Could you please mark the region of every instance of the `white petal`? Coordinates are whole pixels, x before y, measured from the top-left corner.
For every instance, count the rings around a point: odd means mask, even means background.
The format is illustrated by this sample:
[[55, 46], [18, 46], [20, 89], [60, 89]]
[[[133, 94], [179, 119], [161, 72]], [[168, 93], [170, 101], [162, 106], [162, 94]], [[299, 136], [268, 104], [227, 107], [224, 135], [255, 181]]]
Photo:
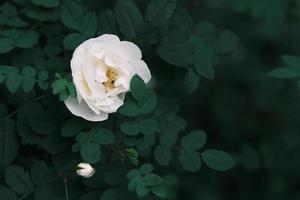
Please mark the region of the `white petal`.
[[68, 98], [65, 102], [66, 107], [70, 110], [71, 113], [75, 115], [83, 118], [89, 121], [95, 121], [93, 122], [99, 121], [103, 121], [107, 119], [108, 118], [108, 114], [104, 112], [102, 112], [98, 115], [90, 109], [88, 105], [86, 104], [85, 100], [82, 100], [79, 104], [76, 98]]
[[120, 42], [120, 40], [118, 36], [111, 34], [104, 34], [96, 38], [94, 38], [97, 42], [110, 43], [115, 43]]
[[99, 106], [99, 109], [107, 113], [112, 113], [116, 112], [118, 108], [124, 104], [124, 103], [123, 99], [121, 99], [117, 96], [116, 95], [113, 99], [113, 103], [109, 105], [101, 106]]
[[142, 60], [136, 62], [132, 62], [132, 66], [136, 74], [140, 76], [146, 83], [150, 81], [151, 79], [151, 74], [149, 69], [146, 63]]
[[133, 43], [131, 42], [125, 41], [121, 41], [119, 45], [119, 49], [123, 51], [119, 51], [123, 54], [120, 55], [125, 57], [124, 58], [131, 60], [140, 60], [142, 57], [142, 53], [139, 47]]
[[97, 78], [96, 67], [90, 63], [86, 63], [83, 69], [83, 72], [85, 80], [91, 92], [92, 97], [98, 98], [102, 98], [106, 96], [106, 95], [103, 84], [97, 80]]

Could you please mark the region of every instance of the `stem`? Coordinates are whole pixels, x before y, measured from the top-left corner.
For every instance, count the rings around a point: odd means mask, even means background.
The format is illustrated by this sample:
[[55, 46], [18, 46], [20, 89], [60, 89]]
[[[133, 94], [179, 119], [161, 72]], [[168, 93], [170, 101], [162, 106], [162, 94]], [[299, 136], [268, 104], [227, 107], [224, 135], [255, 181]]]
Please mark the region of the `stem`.
[[64, 181], [65, 190], [65, 194], [66, 200], [69, 200], [68, 190], [68, 186], [67, 179], [66, 175], [64, 175], [64, 179], [63, 183]]
[[[7, 116], [6, 115], [6, 119], [8, 119], [16, 114], [20, 109], [19, 107], [18, 109], [17, 109]], [[30, 101], [33, 102], [34, 102], [39, 100], [43, 98], [45, 96], [43, 95], [39, 96], [34, 99]]]
[[20, 109], [18, 109], [14, 111], [5, 118], [7, 119], [15, 115], [19, 110]]
[[34, 191], [31, 191], [27, 193], [20, 197], [18, 200], [21, 200], [25, 198], [33, 192]]
[[[25, 194], [18, 199], [19, 200], [25, 199], [25, 198], [35, 191], [36, 187], [35, 189]], [[64, 175], [63, 174], [59, 174], [59, 175], [50, 180], [49, 183], [52, 183], [53, 182], [59, 178], [60, 178]]]

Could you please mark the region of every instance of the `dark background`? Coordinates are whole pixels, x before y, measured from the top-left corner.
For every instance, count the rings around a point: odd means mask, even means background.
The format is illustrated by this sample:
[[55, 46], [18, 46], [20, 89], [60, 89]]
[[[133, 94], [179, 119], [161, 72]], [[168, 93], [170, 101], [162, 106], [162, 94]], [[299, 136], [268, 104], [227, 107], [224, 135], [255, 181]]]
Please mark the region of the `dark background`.
[[239, 52], [241, 56], [237, 59], [221, 62], [217, 67], [215, 81], [202, 81], [198, 90], [191, 96], [187, 97], [181, 111], [182, 113], [194, 127], [202, 127], [207, 131], [210, 145], [219, 147], [231, 152], [237, 163], [234, 169], [223, 174], [215, 172], [202, 171], [196, 175], [181, 179], [187, 191], [184, 195], [185, 199], [219, 200], [228, 199], [248, 200], [261, 199], [300, 199], [300, 162], [299, 158], [300, 152], [299, 117], [299, 93], [295, 81], [286, 81], [269, 78], [266, 74], [272, 69], [281, 65], [280, 56], [284, 54], [299, 55], [300, 1], [262, 0], [238, 0], [234, 1], [224, 0], [212, 0], [181, 1], [195, 18], [211, 22], [220, 27], [228, 29], [237, 34], [241, 47]]

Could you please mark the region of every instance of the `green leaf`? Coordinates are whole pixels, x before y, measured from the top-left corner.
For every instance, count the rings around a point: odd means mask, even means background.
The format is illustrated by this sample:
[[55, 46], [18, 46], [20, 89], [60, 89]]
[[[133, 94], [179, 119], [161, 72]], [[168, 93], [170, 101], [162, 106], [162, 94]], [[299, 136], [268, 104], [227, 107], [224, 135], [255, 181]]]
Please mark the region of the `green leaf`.
[[20, 74], [8, 74], [6, 80], [6, 85], [9, 91], [9, 92], [14, 93], [18, 90], [21, 85], [22, 81], [22, 78]]
[[143, 17], [141, 13], [138, 8], [133, 1], [121, 0], [116, 4], [115, 5], [114, 10], [117, 22], [118, 25], [121, 33], [127, 38], [133, 38], [137, 36], [139, 31], [144, 23]]
[[73, 50], [77, 47], [83, 42], [87, 39], [82, 35], [78, 33], [71, 33], [65, 37], [63, 41], [63, 46], [64, 44], [65, 49], [69, 50]]
[[225, 30], [226, 31], [221, 31], [221, 35], [220, 36], [217, 40], [215, 45], [217, 53], [224, 54], [230, 53], [237, 49], [238, 43], [238, 39], [236, 35], [233, 32]]
[[121, 127], [121, 131], [127, 135], [131, 136], [135, 136], [139, 134], [140, 132], [140, 127], [138, 123], [134, 121], [130, 121], [122, 123], [120, 129]]
[[70, 96], [74, 98], [77, 96], [76, 87], [75, 86], [72, 82], [68, 82], [67, 86], [67, 90]]
[[141, 174], [140, 170], [134, 169], [133, 169], [129, 171], [126, 176], [128, 179], [132, 179], [136, 177], [141, 176]]
[[31, 167], [31, 175], [33, 183], [37, 186], [43, 185], [47, 183], [50, 179], [50, 171], [48, 167], [45, 162], [41, 161], [35, 161]]
[[57, 197], [57, 192], [53, 186], [49, 184], [45, 184], [47, 185], [42, 185], [36, 188], [34, 193], [35, 199], [36, 200], [56, 200], [58, 199], [54, 197]]
[[129, 191], [135, 191], [138, 185], [142, 185], [140, 184], [144, 185], [144, 180], [142, 176], [137, 176], [135, 177], [129, 181], [128, 188]]
[[28, 92], [32, 90], [34, 86], [36, 81], [35, 82], [35, 77], [36, 73], [35, 69], [29, 66], [25, 66], [25, 68], [24, 66], [21, 72], [23, 76], [22, 83], [22, 89], [26, 92]]
[[71, 29], [80, 30], [80, 24], [82, 20], [83, 15], [83, 11], [79, 5], [72, 1], [69, 1], [62, 6], [61, 17], [63, 24]]
[[60, 2], [59, 0], [31, 0], [32, 3], [38, 6], [43, 6], [47, 8], [51, 8], [59, 6]]
[[188, 30], [190, 33], [195, 31], [195, 23], [193, 17], [191, 16], [191, 12], [190, 12], [182, 7], [178, 7], [175, 11], [176, 11], [172, 18], [172, 21], [173, 25], [178, 26], [178, 28], [185, 30]]
[[147, 164], [143, 164], [140, 168], [141, 173], [146, 174], [153, 172], [154, 169], [152, 164], [146, 163]]
[[275, 78], [288, 78], [286, 79], [292, 78], [296, 78], [300, 76], [300, 72], [297, 72], [293, 69], [285, 67], [280, 67], [282, 68], [278, 68], [273, 70], [268, 73], [268, 76]]
[[53, 90], [52, 89], [53, 94], [58, 94], [64, 91], [67, 86], [68, 83], [66, 79], [59, 79], [55, 81], [52, 83], [52, 88]]
[[13, 5], [9, 3], [3, 3], [0, 8], [2, 13], [4, 13], [2, 14], [8, 17], [16, 16], [18, 14], [17, 11], [16, 7]]
[[195, 89], [197, 89], [201, 79], [200, 76], [198, 76], [193, 68], [189, 68], [184, 80], [183, 89], [185, 91], [188, 93], [192, 93], [193, 92], [197, 90]]
[[100, 200], [120, 200], [124, 199], [120, 190], [115, 188], [110, 188], [112, 189], [105, 190], [102, 194]]
[[155, 147], [154, 154], [155, 159], [159, 165], [163, 166], [167, 166], [171, 163], [172, 159], [172, 153], [170, 148], [169, 147], [165, 147], [161, 145], [158, 145]]
[[140, 126], [140, 130], [143, 134], [147, 135], [155, 133], [157, 130], [159, 125], [158, 124], [156, 120], [152, 119], [143, 119], [145, 120], [141, 120], [139, 126]]
[[214, 56], [213, 49], [205, 43], [205, 41], [200, 38], [200, 37], [196, 35], [192, 35], [190, 39], [190, 40], [194, 47], [194, 68], [197, 73], [201, 76], [208, 79], [213, 79], [214, 77]]
[[156, 21], [157, 23], [162, 22], [171, 18], [172, 15], [175, 10], [177, 4], [177, 0], [151, 0], [146, 9], [146, 17], [145, 17], [147, 21]]
[[117, 28], [117, 24], [115, 16], [113, 11], [107, 9], [100, 13], [99, 18], [98, 16], [99, 31], [99, 35], [111, 33], [109, 34], [117, 34], [118, 32]]
[[141, 101], [138, 102], [138, 104], [142, 113], [144, 114], [148, 114], [152, 112], [154, 110], [157, 103], [157, 96], [155, 92], [149, 90], [149, 91], [144, 97]]
[[7, 65], [0, 65], [0, 73], [7, 74], [15, 74], [19, 72], [19, 70], [15, 67]]
[[39, 71], [38, 78], [40, 81], [44, 81], [48, 79], [49, 75], [47, 71], [44, 70], [40, 72]]
[[23, 68], [21, 72], [24, 77], [29, 78], [35, 77], [36, 73], [36, 71], [33, 67], [27, 66], [23, 67]]
[[92, 164], [96, 163], [100, 160], [101, 154], [101, 149], [99, 145], [88, 141], [89, 142], [84, 142], [81, 146], [80, 153], [82, 158], [87, 162]]
[[167, 192], [165, 188], [161, 185], [157, 186], [151, 188], [151, 192], [158, 197], [162, 198], [166, 198], [167, 196]]
[[0, 54], [6, 53], [10, 51], [14, 48], [14, 41], [8, 38], [4, 38], [0, 37]]
[[115, 136], [111, 130], [102, 128], [103, 127], [96, 127], [98, 128], [94, 128], [88, 133], [92, 135], [94, 141], [98, 143], [99, 144], [103, 145], [107, 145], [112, 144], [115, 140]]
[[15, 129], [15, 125], [14, 121], [10, 119], [5, 119], [7, 120], [0, 120], [0, 165], [8, 165], [16, 158], [18, 151], [18, 149], [19, 145], [17, 141]]
[[68, 99], [69, 95], [68, 91], [65, 89], [66, 90], [62, 90], [59, 94], [59, 99], [60, 101], [64, 101]]
[[131, 80], [130, 85], [131, 93], [134, 98], [138, 101], [139, 101], [143, 100], [146, 95], [147, 97], [147, 88], [145, 83], [142, 78], [137, 75], [134, 75]]
[[161, 177], [155, 174], [151, 173], [147, 174], [144, 177], [144, 181], [146, 185], [146, 186], [150, 187], [158, 185], [160, 185], [163, 181]]
[[192, 48], [189, 42], [185, 41], [170, 41], [166, 39], [162, 41], [157, 50], [157, 52], [163, 60], [171, 64], [171, 65], [183, 67], [193, 64], [193, 59]]
[[92, 13], [88, 13], [83, 17], [82, 21], [83, 20], [82, 24], [80, 26], [80, 32], [87, 37], [93, 37], [95, 34], [97, 30], [98, 23], [96, 14], [91, 12]]
[[285, 65], [290, 68], [294, 70], [298, 73], [300, 73], [300, 57], [291, 55], [283, 55], [281, 58]]
[[4, 82], [6, 78], [6, 76], [0, 73], [0, 84]]
[[167, 129], [165, 130], [161, 133], [160, 140], [160, 144], [162, 144], [164, 146], [170, 147], [174, 145], [176, 143], [178, 136], [178, 132], [174, 131], [176, 130], [171, 129]]
[[8, 167], [5, 172], [5, 178], [6, 182], [12, 190], [21, 195], [27, 194], [28, 193], [32, 191], [34, 187], [28, 173], [24, 171], [24, 169], [20, 167]]
[[131, 117], [135, 117], [139, 115], [140, 114], [140, 110], [138, 106], [135, 102], [131, 100], [127, 100], [122, 107], [120, 107], [118, 111], [123, 115], [126, 116]]
[[38, 37], [39, 37], [37, 33], [33, 31], [28, 31], [26, 32], [19, 38], [15, 41], [15, 45], [16, 47], [25, 48], [30, 48], [37, 44], [38, 42]]
[[151, 134], [149, 135], [143, 135], [142, 137], [138, 137], [136, 140], [135, 144], [138, 149], [141, 150], [145, 151], [146, 150], [150, 150], [151, 146], [154, 145], [156, 136], [155, 134]]
[[141, 78], [137, 75], [135, 75], [131, 80], [130, 85], [131, 93], [134, 98], [134, 99], [138, 101], [138, 106], [140, 107], [140, 111], [145, 114], [147, 114], [153, 111], [157, 103], [157, 97], [154, 91], [151, 90], [147, 88], [145, 83], [142, 78]]
[[84, 129], [84, 125], [81, 119], [76, 118], [72, 118], [68, 120], [62, 125], [61, 134], [64, 137], [71, 137], [78, 134], [80, 132]]
[[182, 148], [179, 152], [181, 154], [178, 157], [178, 159], [184, 169], [191, 172], [197, 172], [201, 167], [201, 159], [197, 152], [193, 151], [189, 149]]
[[149, 192], [149, 189], [144, 186], [145, 185], [139, 184], [138, 186], [137, 184], [136, 191], [137, 196], [141, 198], [147, 196]]
[[0, 188], [1, 200], [17, 200], [17, 197], [15, 193], [5, 186], [1, 185], [0, 184]]
[[206, 142], [206, 133], [204, 131], [200, 130], [195, 130], [197, 131], [192, 131], [192, 132], [185, 136], [181, 139], [181, 146], [184, 148], [196, 151], [197, 150], [198, 150], [204, 146]]
[[222, 151], [209, 149], [210, 150], [207, 150], [202, 153], [201, 154], [202, 157], [204, 162], [211, 168], [218, 171], [225, 171], [230, 169], [234, 166], [234, 162], [229, 154], [226, 153]]

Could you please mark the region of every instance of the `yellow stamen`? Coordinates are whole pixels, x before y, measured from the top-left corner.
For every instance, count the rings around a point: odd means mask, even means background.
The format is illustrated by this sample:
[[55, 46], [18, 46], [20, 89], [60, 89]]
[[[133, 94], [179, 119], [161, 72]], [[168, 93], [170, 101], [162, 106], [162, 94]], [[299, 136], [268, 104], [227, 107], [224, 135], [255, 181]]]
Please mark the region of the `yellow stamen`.
[[112, 68], [108, 68], [106, 74], [106, 75], [108, 79], [107, 81], [103, 83], [105, 90], [105, 92], [108, 92], [115, 88], [115, 84], [114, 86], [115, 80], [116, 80], [118, 75], [116, 71]]

